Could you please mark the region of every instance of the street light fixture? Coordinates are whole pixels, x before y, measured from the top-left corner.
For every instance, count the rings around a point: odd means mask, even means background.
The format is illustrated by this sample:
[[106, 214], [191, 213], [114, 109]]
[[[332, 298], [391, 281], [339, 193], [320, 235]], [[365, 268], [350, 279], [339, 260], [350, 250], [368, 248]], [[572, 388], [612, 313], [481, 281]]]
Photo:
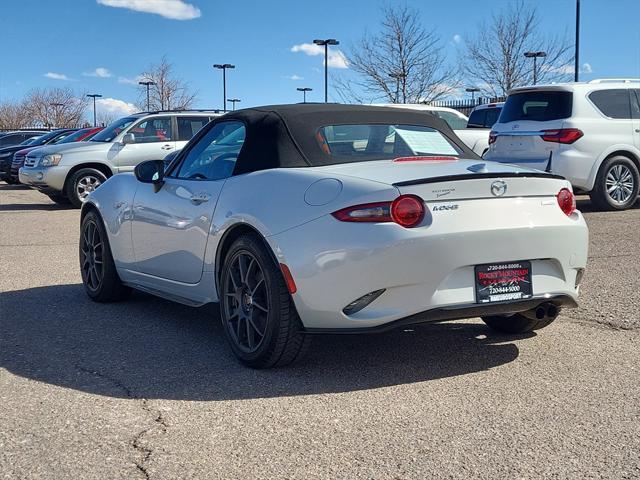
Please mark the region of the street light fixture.
[[395, 79], [396, 81], [396, 89], [395, 102], [393, 103], [401, 103], [399, 102], [400, 90], [400, 80], [406, 78], [407, 74], [405, 73], [400, 72], [396, 72], [396, 73], [393, 72], [389, 74], [390, 77]]
[[96, 116], [96, 98], [100, 98], [103, 96], [100, 94], [88, 94], [85, 96], [92, 98], [93, 100], [93, 107], [94, 127], [98, 126], [97, 125]]
[[543, 51], [531, 52], [533, 51], [529, 51], [524, 53], [525, 58], [532, 58], [534, 59], [533, 70], [533, 84], [535, 85], [537, 82], [537, 58], [539, 58], [546, 57], [547, 53]]
[[242, 101], [240, 100], [242, 99], [233, 98], [229, 99], [226, 100], [232, 103], [232, 109], [235, 110], [235, 104]]
[[145, 81], [139, 81], [138, 84], [141, 85], [146, 86], [147, 104], [147, 112], [151, 111], [150, 110], [150, 86], [152, 85], [156, 85], [156, 82], [149, 80]]
[[468, 87], [470, 88], [466, 88], [465, 91], [471, 93], [472, 95], [472, 102], [475, 106], [475, 94], [476, 92], [480, 92], [480, 89], [476, 87]]
[[226, 101], [227, 103], [226, 92], [226, 70], [229, 69], [234, 69], [235, 65], [230, 64], [226, 63], [227, 64], [214, 64], [212, 68], [221, 69], [223, 73], [223, 111], [227, 113], [227, 106]]
[[324, 46], [324, 58], [325, 56], [324, 64], [325, 70], [324, 68], [325, 78], [325, 103], [329, 102], [328, 101], [328, 46], [330, 45], [334, 46], [339, 45], [339, 41], [335, 39], [316, 39], [312, 42], [316, 45], [320, 46]]
[[309, 87], [298, 87], [297, 90], [303, 93], [303, 103], [306, 103], [306, 93], [312, 91], [313, 89]]

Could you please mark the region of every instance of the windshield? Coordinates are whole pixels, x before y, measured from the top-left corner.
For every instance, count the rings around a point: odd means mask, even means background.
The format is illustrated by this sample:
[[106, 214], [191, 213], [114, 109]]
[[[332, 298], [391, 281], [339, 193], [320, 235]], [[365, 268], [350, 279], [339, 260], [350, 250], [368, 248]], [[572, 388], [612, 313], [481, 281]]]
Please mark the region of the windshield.
[[570, 117], [572, 113], [572, 93], [565, 91], [556, 91], [541, 90], [537, 91], [528, 91], [509, 95], [498, 120], [501, 123], [506, 123], [514, 121], [528, 120], [535, 121], [546, 121], [562, 119]]
[[459, 156], [462, 152], [446, 137], [438, 130], [424, 126], [404, 125], [368, 124], [364, 125], [351, 124], [349, 125], [331, 125], [320, 128], [316, 136], [318, 143], [324, 153], [333, 157], [331, 163], [347, 163], [372, 160], [393, 159], [400, 157], [425, 156]]
[[84, 138], [87, 134], [88, 130], [84, 129], [82, 129], [68, 135], [64, 137], [63, 137], [55, 142], [57, 144], [62, 144], [71, 143], [79, 141]]
[[59, 136], [60, 134], [61, 136], [60, 131], [52, 131], [36, 138], [33, 143], [29, 144], [30, 145], [36, 146], [43, 145], [47, 144], [50, 140]]
[[110, 142], [135, 121], [139, 119], [139, 117], [124, 117], [114, 122], [108, 126], [103, 130], [92, 137], [90, 141], [99, 142]]
[[34, 137], [33, 137], [26, 140], [19, 144], [22, 145], [31, 145], [35, 143], [40, 137], [38, 136]]

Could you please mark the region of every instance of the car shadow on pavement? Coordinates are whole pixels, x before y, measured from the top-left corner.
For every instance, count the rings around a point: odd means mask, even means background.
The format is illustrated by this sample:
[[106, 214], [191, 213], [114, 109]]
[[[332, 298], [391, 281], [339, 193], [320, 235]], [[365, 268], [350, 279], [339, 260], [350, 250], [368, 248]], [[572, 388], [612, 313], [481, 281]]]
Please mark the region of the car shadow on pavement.
[[[588, 197], [584, 198], [578, 197], [576, 203], [577, 209], [583, 213], [591, 213], [598, 212], [610, 214], [615, 214], [615, 211], [608, 211], [602, 210], [595, 206]], [[629, 209], [630, 210], [640, 209], [640, 199]]]
[[5, 211], [47, 211], [68, 210], [76, 208], [71, 205], [61, 205], [53, 203], [36, 204], [34, 203], [14, 204], [10, 204], [0, 203], [0, 212]]
[[21, 377], [94, 394], [123, 398], [190, 400], [222, 400], [304, 395], [362, 390], [418, 382], [479, 372], [511, 362], [518, 357], [519, 351], [512, 338], [493, 334], [483, 324], [459, 322], [425, 325], [410, 331], [394, 331], [386, 334], [314, 336], [309, 353], [298, 365], [270, 370], [252, 370], [239, 364], [226, 344], [216, 305], [191, 308], [136, 292], [127, 302], [112, 304], [96, 304], [89, 300], [80, 284], [41, 287], [0, 293], [0, 367]]

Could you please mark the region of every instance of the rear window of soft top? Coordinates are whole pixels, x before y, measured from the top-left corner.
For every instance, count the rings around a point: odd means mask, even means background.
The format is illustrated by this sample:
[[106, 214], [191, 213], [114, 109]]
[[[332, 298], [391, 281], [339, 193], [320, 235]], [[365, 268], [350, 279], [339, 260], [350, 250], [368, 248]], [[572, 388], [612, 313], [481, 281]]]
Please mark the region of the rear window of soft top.
[[499, 123], [506, 123], [516, 121], [548, 121], [569, 118], [572, 113], [572, 105], [573, 93], [565, 91], [540, 91], [527, 91], [510, 95], [507, 99], [499, 118]]

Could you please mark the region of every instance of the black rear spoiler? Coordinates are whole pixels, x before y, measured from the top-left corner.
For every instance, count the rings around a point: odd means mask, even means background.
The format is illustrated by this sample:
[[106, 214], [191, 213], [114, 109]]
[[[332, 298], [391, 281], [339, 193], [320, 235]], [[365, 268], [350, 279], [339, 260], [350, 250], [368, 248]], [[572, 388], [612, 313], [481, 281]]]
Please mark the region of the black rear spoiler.
[[563, 176], [542, 172], [490, 172], [486, 173], [475, 173], [451, 175], [425, 178], [410, 180], [399, 182], [393, 184], [394, 187], [399, 187], [442, 182], [458, 181], [487, 178], [545, 178], [565, 180]]

